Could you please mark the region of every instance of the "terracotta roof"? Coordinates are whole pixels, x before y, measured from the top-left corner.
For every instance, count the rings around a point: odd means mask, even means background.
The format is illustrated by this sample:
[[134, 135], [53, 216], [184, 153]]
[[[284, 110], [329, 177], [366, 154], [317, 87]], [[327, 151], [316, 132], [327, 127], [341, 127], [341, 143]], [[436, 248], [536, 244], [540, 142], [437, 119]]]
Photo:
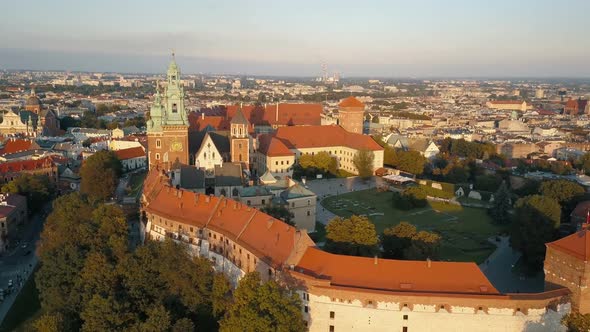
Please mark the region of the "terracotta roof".
[[384, 150], [372, 137], [363, 134], [351, 133], [339, 126], [333, 125], [327, 126], [291, 126], [278, 128], [274, 136], [284, 142], [289, 149], [327, 147], [345, 146], [356, 149], [366, 149], [374, 151]]
[[229, 130], [229, 121], [223, 116], [217, 116], [219, 115], [211, 116], [203, 116], [193, 111], [188, 115], [189, 125], [189, 131], [200, 131], [204, 130], [209, 127], [215, 130]]
[[590, 255], [590, 238], [588, 230], [582, 230], [580, 231], [568, 236], [553, 242], [547, 243], [546, 246], [550, 247], [585, 261], [589, 261]]
[[339, 107], [365, 107], [365, 104], [363, 103], [353, 96], [351, 96], [344, 99], [339, 103]]
[[[300, 125], [321, 125], [322, 104], [269, 104], [265, 106], [246, 105], [241, 108], [243, 114], [250, 124], [255, 125], [281, 125], [285, 126]], [[231, 119], [235, 116], [237, 111], [240, 106], [234, 105], [226, 106], [226, 118]]]
[[2, 155], [12, 153], [29, 150], [39, 148], [37, 144], [30, 140], [20, 139], [11, 139], [7, 141], [2, 149], [0, 149], [0, 155]]
[[294, 153], [280, 140], [268, 134], [263, 134], [258, 137], [259, 147], [260, 152], [267, 156], [292, 156]]
[[271, 265], [277, 267], [284, 265], [296, 249], [298, 243], [313, 245], [313, 241], [304, 233], [264, 213], [233, 200], [221, 197], [209, 196], [170, 187], [167, 177], [160, 174], [157, 169], [152, 169], [144, 183], [144, 193], [146, 200], [146, 211], [191, 225], [199, 227], [205, 227], [220, 233], [244, 247]]
[[134, 148], [123, 149], [114, 151], [114, 152], [120, 160], [125, 160], [135, 158], [146, 157], [146, 153], [143, 148], [144, 147], [132, 147]]
[[331, 285], [393, 291], [424, 292], [445, 292], [475, 294], [500, 294], [481, 271], [475, 263], [426, 261], [406, 261], [339, 255], [328, 253], [314, 247], [309, 247], [294, 270], [308, 274], [311, 274], [317, 278], [330, 280]]
[[45, 157], [35, 160], [22, 160], [10, 162], [2, 163], [0, 165], [0, 174], [12, 173], [13, 172], [17, 173], [21, 171], [32, 170], [47, 168], [52, 166], [53, 162], [51, 157]]

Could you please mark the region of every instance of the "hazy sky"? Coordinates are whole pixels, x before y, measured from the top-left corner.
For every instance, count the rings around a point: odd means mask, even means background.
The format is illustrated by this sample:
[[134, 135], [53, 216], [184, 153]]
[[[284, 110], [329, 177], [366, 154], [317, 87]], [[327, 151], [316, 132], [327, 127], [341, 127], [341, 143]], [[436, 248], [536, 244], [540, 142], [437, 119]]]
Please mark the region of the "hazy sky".
[[171, 49], [175, 49], [179, 64], [184, 72], [235, 73], [271, 75], [319, 75], [322, 62], [328, 63], [329, 71], [339, 71], [344, 76], [377, 76], [388, 77], [429, 76], [567, 76], [590, 77], [590, 0], [358, 0], [354, 1], [216, 0], [157, 1], [147, 0], [19, 0], [1, 2], [2, 12], [0, 19], [0, 69], [45, 69], [138, 72], [164, 72]]

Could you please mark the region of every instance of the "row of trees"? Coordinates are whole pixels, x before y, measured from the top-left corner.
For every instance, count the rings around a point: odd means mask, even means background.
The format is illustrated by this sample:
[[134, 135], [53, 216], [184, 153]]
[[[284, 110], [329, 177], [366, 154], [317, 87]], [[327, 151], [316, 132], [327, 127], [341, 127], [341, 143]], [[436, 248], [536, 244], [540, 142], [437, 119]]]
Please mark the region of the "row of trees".
[[55, 183], [46, 175], [36, 175], [23, 173], [23, 174], [6, 184], [2, 186], [2, 193], [20, 194], [27, 198], [27, 207], [32, 212], [36, 212], [40, 210], [46, 202], [48, 202], [54, 195], [56, 191]]
[[417, 231], [416, 227], [406, 222], [402, 222], [397, 225], [384, 230], [382, 234], [378, 236], [374, 225], [367, 217], [354, 215], [349, 218], [336, 217], [330, 221], [326, 227], [326, 244], [324, 248], [329, 252], [346, 255], [370, 257], [380, 254], [387, 258], [421, 260], [428, 258], [437, 259], [442, 239], [440, 235], [432, 232], [422, 231]]
[[91, 128], [100, 129], [107, 129], [112, 130], [120, 127], [124, 127], [135, 126], [139, 128], [146, 126], [146, 119], [142, 116], [138, 116], [134, 118], [129, 119], [122, 123], [117, 121], [109, 122], [103, 119], [99, 119], [97, 113], [88, 111], [83, 114], [81, 118], [75, 118], [68, 116], [65, 117], [60, 120], [60, 126], [62, 130], [67, 130], [68, 128], [75, 127]]

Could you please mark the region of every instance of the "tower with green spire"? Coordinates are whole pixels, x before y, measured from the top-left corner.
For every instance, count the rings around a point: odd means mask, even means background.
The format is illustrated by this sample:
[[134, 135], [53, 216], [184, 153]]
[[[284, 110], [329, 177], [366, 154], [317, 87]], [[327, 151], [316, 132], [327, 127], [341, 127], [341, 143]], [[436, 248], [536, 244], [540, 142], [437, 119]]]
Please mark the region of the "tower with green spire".
[[150, 118], [147, 122], [148, 146], [148, 157], [150, 169], [156, 166], [160, 166], [164, 169], [170, 169], [172, 165], [185, 164], [189, 164], [188, 149], [188, 131], [189, 125], [187, 112], [185, 108], [184, 101], [185, 93], [180, 78], [180, 70], [177, 64], [173, 52], [171, 61], [168, 67], [164, 91], [162, 96], [160, 93], [159, 83], [157, 86], [153, 104], [150, 108]]

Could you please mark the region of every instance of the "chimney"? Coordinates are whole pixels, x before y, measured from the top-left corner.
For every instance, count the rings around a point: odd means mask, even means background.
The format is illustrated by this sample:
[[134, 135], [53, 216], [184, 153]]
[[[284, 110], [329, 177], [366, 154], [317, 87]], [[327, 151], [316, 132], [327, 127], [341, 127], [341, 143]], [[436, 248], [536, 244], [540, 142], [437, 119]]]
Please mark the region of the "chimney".
[[378, 257], [376, 254], [374, 257], [374, 265], [378, 265]]
[[279, 110], [279, 104], [277, 101], [276, 105], [275, 118], [275, 122], [278, 122], [278, 120], [279, 114], [278, 116]]
[[204, 110], [201, 114], [201, 119], [204, 119], [205, 117]]
[[431, 268], [431, 262], [430, 258], [427, 258], [427, 264], [428, 268]]

